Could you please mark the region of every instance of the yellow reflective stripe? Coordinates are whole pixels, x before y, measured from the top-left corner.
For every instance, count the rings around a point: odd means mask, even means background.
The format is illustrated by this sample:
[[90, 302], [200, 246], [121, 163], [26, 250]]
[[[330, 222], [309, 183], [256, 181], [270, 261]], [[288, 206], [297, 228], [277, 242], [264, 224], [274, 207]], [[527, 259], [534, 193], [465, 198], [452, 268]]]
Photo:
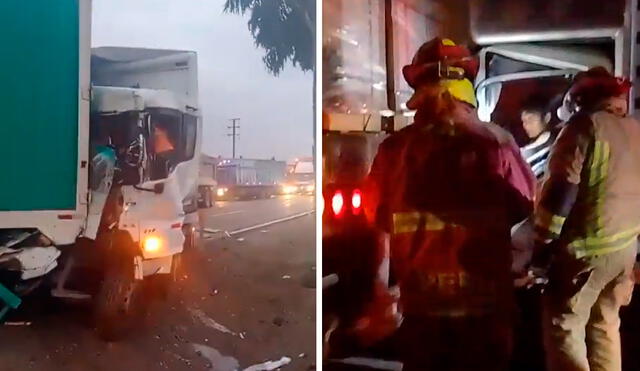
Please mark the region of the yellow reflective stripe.
[[538, 227], [550, 232], [556, 235], [560, 235], [563, 226], [565, 221], [566, 221], [566, 217], [559, 216], [551, 213], [544, 208], [540, 207], [536, 215], [535, 225]]
[[595, 254], [591, 251], [614, 249], [627, 245], [630, 241], [634, 241], [640, 233], [640, 227], [636, 227], [607, 237], [589, 237], [574, 241], [569, 245], [576, 250], [590, 251], [590, 255]]
[[593, 213], [592, 224], [587, 226], [587, 233], [597, 236], [601, 236], [604, 230], [604, 220], [603, 209], [604, 195], [606, 191], [606, 180], [608, 173], [610, 154], [610, 147], [609, 143], [601, 141], [596, 141], [590, 170], [589, 185], [591, 190], [590, 195], [586, 200], [593, 203]]
[[601, 235], [604, 230], [604, 221], [603, 208], [604, 196], [606, 189], [606, 180], [608, 172], [608, 168], [610, 155], [610, 150], [609, 143], [603, 142], [598, 142], [601, 143], [602, 149], [601, 161], [598, 165], [599, 180], [596, 191], [596, 227], [595, 229], [596, 235]]
[[594, 186], [597, 182], [599, 177], [598, 168], [601, 161], [602, 155], [602, 141], [595, 141], [594, 149], [590, 166], [590, 171], [589, 186]]
[[418, 231], [420, 224], [424, 222], [424, 230], [443, 230], [447, 224], [431, 213], [409, 212], [405, 213], [397, 213], [393, 214], [393, 234], [409, 233]]
[[594, 248], [583, 250], [585, 249], [575, 249], [575, 257], [579, 258], [597, 255], [602, 255], [610, 253], [630, 247], [635, 243], [637, 243], [637, 238], [634, 236], [629, 240], [625, 243], [617, 246], [602, 248], [598, 248], [594, 249]]

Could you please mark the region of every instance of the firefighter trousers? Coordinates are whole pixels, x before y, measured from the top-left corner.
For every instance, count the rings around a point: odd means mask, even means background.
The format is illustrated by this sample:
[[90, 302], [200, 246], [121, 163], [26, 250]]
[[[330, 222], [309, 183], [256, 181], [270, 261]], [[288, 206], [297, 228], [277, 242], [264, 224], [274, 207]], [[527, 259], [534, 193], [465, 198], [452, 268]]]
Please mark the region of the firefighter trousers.
[[634, 246], [600, 256], [576, 258], [566, 251], [559, 254], [550, 273], [550, 283], [544, 294], [544, 337], [548, 371], [621, 371], [620, 306], [629, 305], [634, 285], [633, 270], [638, 246]]

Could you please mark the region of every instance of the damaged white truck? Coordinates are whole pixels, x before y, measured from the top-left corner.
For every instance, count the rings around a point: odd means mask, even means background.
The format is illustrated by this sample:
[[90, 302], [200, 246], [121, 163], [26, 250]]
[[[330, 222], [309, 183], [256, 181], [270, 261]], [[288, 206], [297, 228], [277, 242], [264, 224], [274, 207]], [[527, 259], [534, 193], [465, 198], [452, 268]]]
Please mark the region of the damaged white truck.
[[7, 5], [15, 14], [7, 26], [15, 36], [7, 47], [15, 52], [3, 62], [0, 77], [5, 92], [0, 102], [3, 115], [0, 127], [0, 156], [3, 160], [3, 175], [0, 181], [0, 318], [10, 308], [19, 307], [22, 297], [37, 288], [49, 290], [52, 296], [69, 300], [91, 300], [94, 305], [96, 329], [101, 337], [112, 340], [125, 336], [138, 321], [147, 304], [146, 290], [151, 282], [165, 290], [175, 278], [184, 245], [194, 242], [195, 228], [191, 207], [197, 186], [201, 133], [201, 117], [198, 106], [197, 58], [195, 52], [123, 48], [90, 48], [91, 1], [87, 0], [53, 2], [38, 0]]

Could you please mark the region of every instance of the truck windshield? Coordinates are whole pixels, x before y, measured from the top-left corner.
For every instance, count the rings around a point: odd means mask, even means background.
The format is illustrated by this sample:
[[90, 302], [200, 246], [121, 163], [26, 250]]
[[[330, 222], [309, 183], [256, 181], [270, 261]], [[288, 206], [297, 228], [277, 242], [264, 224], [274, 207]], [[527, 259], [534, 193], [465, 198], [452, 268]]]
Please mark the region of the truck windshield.
[[126, 112], [118, 114], [96, 114], [91, 118], [90, 137], [90, 141], [92, 145], [113, 145], [117, 150], [126, 148], [131, 142], [137, 138], [139, 132], [138, 129], [139, 112]]
[[139, 126], [140, 112], [133, 111], [115, 114], [109, 113], [99, 113], [92, 115], [90, 129], [90, 142], [92, 154], [101, 146], [109, 145], [113, 147], [116, 153], [117, 165], [120, 170], [118, 173], [118, 182], [125, 184], [138, 184], [140, 180], [139, 168], [136, 163], [136, 159], [140, 159], [136, 155], [140, 155], [140, 151], [131, 151], [140, 141], [141, 130]]

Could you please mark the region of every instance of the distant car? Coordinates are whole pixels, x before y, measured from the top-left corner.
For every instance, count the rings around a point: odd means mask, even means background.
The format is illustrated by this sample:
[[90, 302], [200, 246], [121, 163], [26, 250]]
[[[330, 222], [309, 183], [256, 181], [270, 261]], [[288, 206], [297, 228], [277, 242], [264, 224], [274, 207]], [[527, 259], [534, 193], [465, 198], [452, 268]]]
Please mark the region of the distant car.
[[280, 194], [287, 195], [297, 194], [300, 195], [311, 195], [315, 194], [315, 184], [312, 182], [292, 182], [290, 183], [282, 184]]
[[311, 183], [305, 183], [301, 184], [298, 186], [300, 189], [302, 194], [311, 195], [315, 194], [315, 185], [312, 181]]
[[222, 186], [216, 189], [215, 195], [215, 199], [218, 200], [230, 200], [231, 198], [230, 191], [229, 193], [229, 188]]

